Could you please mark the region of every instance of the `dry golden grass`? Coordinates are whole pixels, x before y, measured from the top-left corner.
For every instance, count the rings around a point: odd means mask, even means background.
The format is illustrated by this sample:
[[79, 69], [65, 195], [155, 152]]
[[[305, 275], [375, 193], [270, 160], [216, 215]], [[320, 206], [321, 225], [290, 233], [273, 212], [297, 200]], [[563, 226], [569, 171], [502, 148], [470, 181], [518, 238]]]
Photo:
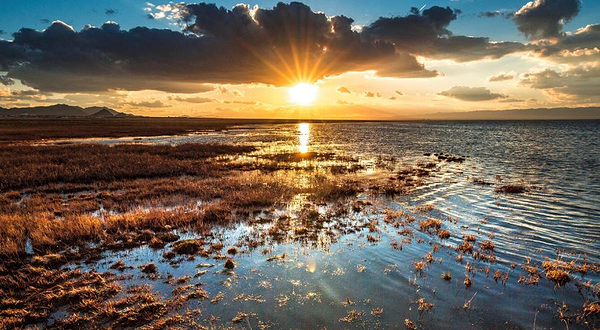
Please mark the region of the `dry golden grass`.
[[255, 149], [250, 147], [203, 144], [185, 144], [176, 146], [162, 145], [118, 145], [114, 146], [94, 144], [76, 145], [33, 146], [29, 145], [12, 145], [0, 147], [0, 190], [30, 188], [53, 184], [90, 184], [96, 182], [110, 182], [134, 178], [172, 177], [184, 175], [209, 176], [219, 169], [220, 162], [205, 162], [207, 158], [225, 155], [245, 153]]
[[59, 119], [45, 118], [18, 118], [10, 119], [0, 118], [0, 141], [23, 141], [45, 139], [105, 137], [155, 136], [185, 134], [192, 132], [222, 130], [232, 126], [239, 125], [290, 123], [303, 122], [298, 120], [239, 119], [181, 118], [161, 118], [137, 117], [135, 118], [63, 118]]
[[[0, 255], [16, 255], [24, 253], [27, 241], [35, 252], [57, 251], [75, 245], [91, 242], [99, 242], [111, 248], [125, 247], [123, 243], [131, 247], [150, 242], [156, 247], [161, 246], [160, 241], [166, 242], [164, 237], [153, 238], [153, 231], [158, 234], [168, 228], [193, 228], [202, 232], [207, 225], [228, 223], [233, 220], [233, 213], [247, 215], [288, 199], [297, 192], [296, 188], [267, 175], [256, 174], [242, 175], [231, 172], [229, 176], [218, 178], [144, 179], [126, 180], [119, 184], [113, 183], [108, 185], [112, 189], [103, 191], [93, 190], [80, 193], [78, 197], [86, 196], [104, 207], [105, 212], [91, 215], [100, 207], [78, 207], [78, 200], [61, 193], [34, 193], [20, 203], [21, 197], [16, 198], [14, 193], [9, 193], [7, 199], [11, 203], [0, 212]], [[221, 201], [200, 207], [196, 206], [197, 200], [212, 200], [217, 198]], [[128, 236], [127, 242], [116, 244], [115, 240], [124, 235]], [[174, 207], [166, 208], [172, 202], [176, 202]], [[178, 196], [177, 200], [172, 200], [173, 193]], [[174, 186], [167, 190], [169, 183]], [[144, 234], [143, 230], [151, 230]]]

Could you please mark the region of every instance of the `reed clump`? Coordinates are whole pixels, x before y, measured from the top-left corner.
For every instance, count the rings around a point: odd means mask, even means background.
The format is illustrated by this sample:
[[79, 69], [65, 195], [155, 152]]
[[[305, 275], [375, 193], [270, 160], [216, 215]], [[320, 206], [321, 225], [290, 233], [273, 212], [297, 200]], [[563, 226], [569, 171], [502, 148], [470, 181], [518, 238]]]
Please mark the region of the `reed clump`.
[[527, 187], [522, 184], [518, 184], [514, 183], [516, 184], [508, 184], [499, 186], [494, 189], [494, 191], [499, 193], [518, 194], [523, 193], [528, 191]]
[[424, 232], [428, 232], [432, 230], [436, 232], [441, 228], [442, 221], [438, 219], [426, 219], [428, 220], [423, 220], [419, 222], [419, 229]]
[[173, 251], [177, 254], [194, 254], [198, 252], [199, 252], [203, 245], [203, 242], [197, 239], [188, 239], [186, 240], [178, 241], [173, 244]]

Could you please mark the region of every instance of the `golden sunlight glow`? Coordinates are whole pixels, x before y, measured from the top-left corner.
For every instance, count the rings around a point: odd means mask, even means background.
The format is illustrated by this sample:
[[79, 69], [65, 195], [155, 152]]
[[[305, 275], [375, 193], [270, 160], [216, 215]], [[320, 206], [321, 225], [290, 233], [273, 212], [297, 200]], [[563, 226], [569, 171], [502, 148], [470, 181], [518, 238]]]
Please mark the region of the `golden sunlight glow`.
[[299, 123], [298, 126], [299, 133], [300, 133], [298, 137], [299, 141], [298, 149], [300, 153], [304, 154], [308, 152], [309, 148], [308, 146], [309, 142], [310, 132], [310, 124], [308, 123]]
[[290, 101], [298, 105], [304, 106], [312, 104], [315, 100], [317, 96], [318, 88], [317, 86], [307, 83], [299, 83], [289, 89], [289, 93]]

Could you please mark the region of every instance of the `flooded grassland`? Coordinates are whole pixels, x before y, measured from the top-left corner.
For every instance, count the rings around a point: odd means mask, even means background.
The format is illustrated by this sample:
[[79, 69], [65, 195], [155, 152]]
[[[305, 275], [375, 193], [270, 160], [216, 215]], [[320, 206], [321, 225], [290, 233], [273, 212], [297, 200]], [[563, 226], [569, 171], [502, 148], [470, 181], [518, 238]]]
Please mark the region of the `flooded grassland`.
[[[413, 123], [303, 123], [236, 126], [177, 135], [91, 137], [6, 143], [0, 147], [0, 328], [135, 328], [158, 329], [181, 328], [231, 329], [537, 329], [592, 329], [600, 327], [599, 239], [598, 181], [592, 169], [570, 174], [563, 163], [535, 170], [539, 163], [528, 158], [538, 142], [533, 138], [524, 152], [510, 134], [505, 149], [494, 149], [495, 158], [472, 146], [485, 139], [485, 126], [460, 127], [462, 142], [453, 141], [457, 126]], [[567, 185], [553, 176], [576, 176], [593, 195], [582, 195], [578, 184]], [[540, 127], [513, 127], [531, 131], [539, 139]], [[590, 135], [598, 131], [597, 124], [592, 123]], [[509, 128], [499, 125], [500, 133]]]

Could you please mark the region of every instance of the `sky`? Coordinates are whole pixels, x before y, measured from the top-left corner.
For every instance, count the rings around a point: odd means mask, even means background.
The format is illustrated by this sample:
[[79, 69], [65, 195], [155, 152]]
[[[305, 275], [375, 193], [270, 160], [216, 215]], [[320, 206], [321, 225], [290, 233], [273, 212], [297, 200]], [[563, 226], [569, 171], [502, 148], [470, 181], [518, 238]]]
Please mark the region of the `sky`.
[[265, 118], [400, 119], [429, 113], [513, 109], [598, 106], [600, 100], [600, 1], [554, 0], [519, 1], [465, 0], [443, 1], [316, 1], [292, 2], [262, 1], [244, 4], [235, 1], [201, 2], [152, 2], [133, 0], [81, 1], [3, 0], [0, 15], [0, 107], [24, 107], [62, 103], [81, 106], [107, 106], [117, 110], [138, 115]]

